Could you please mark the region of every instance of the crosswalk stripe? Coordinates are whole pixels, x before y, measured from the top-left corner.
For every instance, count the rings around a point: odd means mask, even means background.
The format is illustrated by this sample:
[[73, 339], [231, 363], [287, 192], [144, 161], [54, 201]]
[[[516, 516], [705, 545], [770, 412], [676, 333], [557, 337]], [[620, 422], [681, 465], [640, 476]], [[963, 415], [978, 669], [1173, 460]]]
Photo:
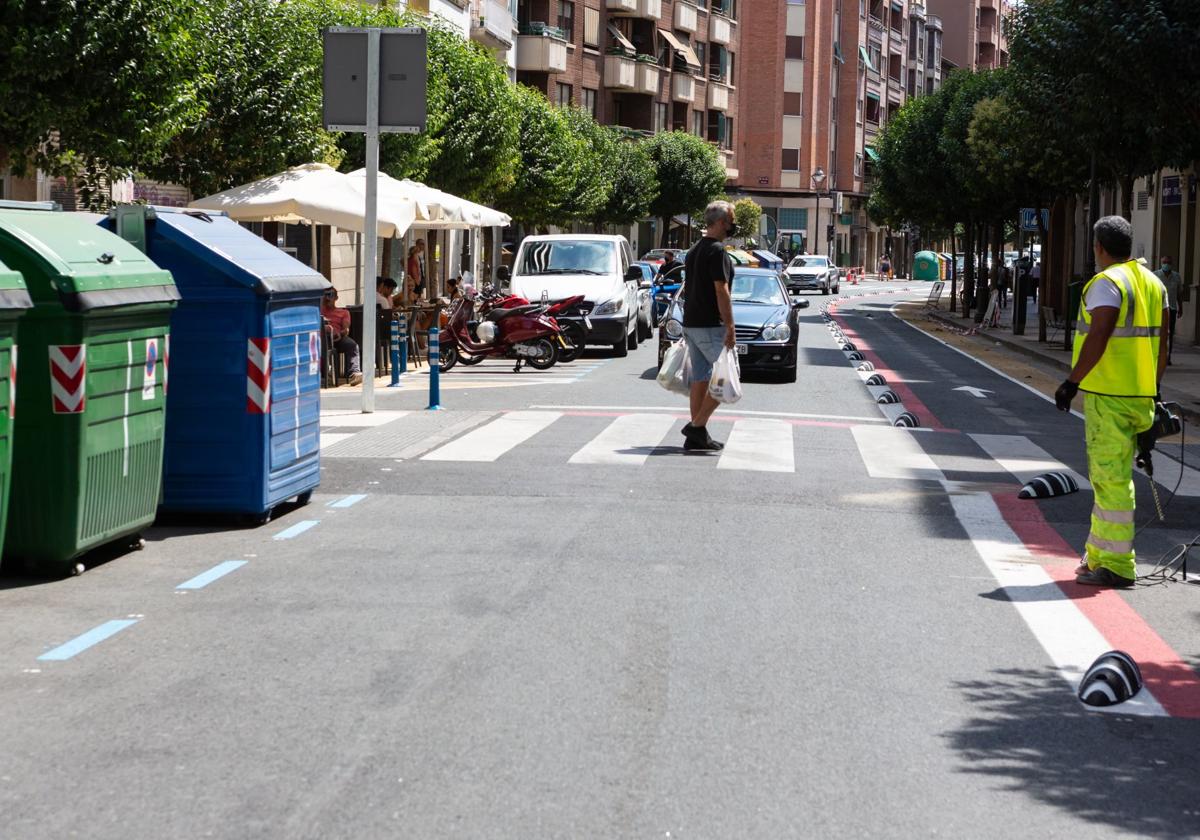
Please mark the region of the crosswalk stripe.
[[917, 433], [900, 428], [858, 425], [850, 428], [860, 454], [870, 477], [909, 480], [919, 479], [928, 480], [944, 480], [944, 475], [932, 459], [919, 445]]
[[640, 466], [660, 443], [676, 422], [670, 415], [632, 414], [618, 417], [597, 436], [571, 457], [569, 463], [576, 464], [610, 464]]
[[792, 425], [784, 421], [761, 419], [744, 419], [735, 421], [718, 463], [718, 469], [793, 473], [795, 469]]
[[420, 460], [445, 461], [491, 462], [540, 432], [562, 416], [561, 412], [513, 411], [423, 456]]
[[1089, 489], [1090, 485], [1086, 478], [1078, 474], [1057, 460], [1042, 448], [1025, 436], [1014, 435], [970, 434], [971, 439], [985, 451], [989, 457], [1015, 477], [1023, 484], [1035, 477], [1050, 472], [1062, 472], [1072, 475], [1081, 489]]

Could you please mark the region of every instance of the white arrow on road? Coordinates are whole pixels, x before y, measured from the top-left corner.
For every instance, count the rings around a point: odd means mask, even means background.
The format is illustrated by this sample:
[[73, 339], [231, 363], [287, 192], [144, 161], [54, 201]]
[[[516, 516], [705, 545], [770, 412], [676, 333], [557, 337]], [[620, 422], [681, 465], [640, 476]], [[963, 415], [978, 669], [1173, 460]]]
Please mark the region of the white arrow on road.
[[986, 395], [994, 392], [972, 386], [962, 386], [954, 389], [956, 391], [965, 391], [971, 393], [977, 398], [982, 399], [986, 399]]

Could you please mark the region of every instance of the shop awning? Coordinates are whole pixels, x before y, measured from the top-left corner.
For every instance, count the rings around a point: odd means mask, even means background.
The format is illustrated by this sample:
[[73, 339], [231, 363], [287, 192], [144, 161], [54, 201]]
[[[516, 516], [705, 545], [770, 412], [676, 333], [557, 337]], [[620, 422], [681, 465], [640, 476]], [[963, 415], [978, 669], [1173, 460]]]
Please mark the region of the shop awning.
[[865, 147], [865, 151], [867, 156], [871, 161], [875, 162], [879, 162], [880, 158], [878, 153], [874, 147], [869, 145]]
[[682, 57], [688, 65], [695, 68], [699, 68], [702, 66], [698, 57], [692, 48], [688, 45], [682, 42], [670, 31], [660, 29], [659, 34], [670, 45], [672, 49]]
[[860, 46], [859, 49], [860, 56], [866, 67], [873, 72], [876, 70], [870, 58], [869, 53], [865, 46]]
[[880, 94], [869, 90], [865, 92], [867, 98], [877, 100], [875, 101], [880, 101]]
[[607, 27], [608, 33], [612, 36], [619, 46], [632, 54], [636, 54], [636, 49], [634, 46], [618, 28], [610, 24]]

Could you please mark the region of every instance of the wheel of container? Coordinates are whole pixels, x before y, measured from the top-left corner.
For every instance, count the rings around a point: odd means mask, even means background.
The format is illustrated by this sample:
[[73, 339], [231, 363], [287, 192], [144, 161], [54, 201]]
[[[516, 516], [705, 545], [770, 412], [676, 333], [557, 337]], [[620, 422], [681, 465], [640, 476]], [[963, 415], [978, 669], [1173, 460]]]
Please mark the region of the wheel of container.
[[303, 493], [299, 494], [296, 501], [298, 506], [302, 506], [306, 505], [311, 501], [312, 493], [313, 491], [310, 490]]

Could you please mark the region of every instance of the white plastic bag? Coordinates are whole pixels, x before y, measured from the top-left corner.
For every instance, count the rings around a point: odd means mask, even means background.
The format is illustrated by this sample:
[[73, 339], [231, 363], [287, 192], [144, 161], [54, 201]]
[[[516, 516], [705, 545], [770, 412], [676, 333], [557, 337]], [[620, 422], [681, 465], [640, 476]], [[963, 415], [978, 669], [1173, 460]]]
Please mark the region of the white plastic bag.
[[658, 383], [665, 389], [673, 393], [688, 395], [690, 391], [689, 379], [690, 367], [688, 360], [688, 352], [684, 338], [670, 345], [664, 356], [663, 363], [656, 378]]
[[734, 404], [742, 397], [742, 388], [740, 382], [740, 369], [736, 352], [727, 347], [722, 349], [722, 351], [715, 364], [710, 378], [708, 392], [712, 398], [723, 404]]

